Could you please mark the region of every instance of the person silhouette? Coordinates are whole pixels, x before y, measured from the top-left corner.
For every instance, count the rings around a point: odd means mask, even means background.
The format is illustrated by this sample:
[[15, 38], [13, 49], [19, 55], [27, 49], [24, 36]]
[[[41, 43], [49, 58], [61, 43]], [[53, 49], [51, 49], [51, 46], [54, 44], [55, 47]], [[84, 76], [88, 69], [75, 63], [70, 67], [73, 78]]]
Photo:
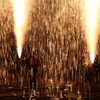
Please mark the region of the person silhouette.
[[[30, 87], [30, 89], [33, 89], [31, 88], [36, 89], [37, 79], [37, 75], [38, 71], [39, 61], [35, 55], [33, 54], [28, 54], [27, 58], [20, 58], [23, 62], [24, 60], [24, 64], [25, 63], [28, 70], [28, 75]], [[34, 83], [34, 87], [33, 86]]]

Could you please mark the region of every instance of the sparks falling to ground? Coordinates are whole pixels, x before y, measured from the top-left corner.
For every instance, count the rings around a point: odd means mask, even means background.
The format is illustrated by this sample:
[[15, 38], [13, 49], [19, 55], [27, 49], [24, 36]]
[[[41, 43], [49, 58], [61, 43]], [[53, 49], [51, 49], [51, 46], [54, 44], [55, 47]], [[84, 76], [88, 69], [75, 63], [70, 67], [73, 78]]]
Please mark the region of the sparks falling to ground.
[[92, 64], [94, 62], [96, 53], [96, 46], [98, 38], [97, 40], [98, 31], [97, 29], [98, 25], [97, 23], [98, 21], [98, 13], [99, 7], [98, 3], [99, 5], [99, 0], [85, 0], [85, 6], [84, 10], [85, 18], [86, 34], [88, 48], [91, 62]]
[[21, 57], [21, 54], [24, 41], [24, 37], [27, 30], [27, 26], [28, 22], [27, 24], [28, 20], [27, 22], [28, 18], [27, 20], [28, 16], [28, 9], [27, 11], [28, 4], [28, 0], [14, 0], [14, 25], [15, 23], [14, 28], [15, 33], [17, 44], [17, 50], [19, 58]]

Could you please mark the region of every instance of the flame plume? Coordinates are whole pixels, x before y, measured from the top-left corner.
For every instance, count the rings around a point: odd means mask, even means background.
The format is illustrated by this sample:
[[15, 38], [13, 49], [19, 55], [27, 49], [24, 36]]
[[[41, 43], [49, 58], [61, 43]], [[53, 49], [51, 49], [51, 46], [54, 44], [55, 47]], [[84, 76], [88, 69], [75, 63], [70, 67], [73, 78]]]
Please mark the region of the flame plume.
[[24, 41], [24, 37], [27, 30], [28, 18], [28, 12], [29, 8], [28, 10], [28, 4], [29, 0], [15, 0], [13, 1], [14, 9], [14, 28], [17, 44], [17, 46], [18, 56], [21, 57], [21, 54]]
[[98, 26], [97, 21], [98, 23], [98, 14], [99, 4], [99, 0], [85, 0], [85, 5], [84, 9], [85, 19], [86, 33], [87, 43], [89, 51], [91, 63], [93, 63], [95, 59], [96, 47], [97, 41], [98, 29], [97, 31]]

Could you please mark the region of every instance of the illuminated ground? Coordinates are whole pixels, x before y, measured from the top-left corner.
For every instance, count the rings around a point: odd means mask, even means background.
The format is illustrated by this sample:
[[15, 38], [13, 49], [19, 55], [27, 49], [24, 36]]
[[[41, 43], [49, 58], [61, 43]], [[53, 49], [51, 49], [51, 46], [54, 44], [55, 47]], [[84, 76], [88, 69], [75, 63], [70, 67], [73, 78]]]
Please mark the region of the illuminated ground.
[[[60, 98], [58, 99], [61, 100], [70, 100], [66, 97], [67, 98], [63, 97], [62, 98], [58, 97], [53, 97], [52, 95], [47, 97], [44, 92], [45, 92], [46, 89], [42, 89], [42, 87], [40, 92], [40, 89], [37, 89], [35, 97], [33, 94], [33, 96], [29, 96], [32, 94], [31, 93], [34, 94], [33, 92], [30, 93], [29, 89], [28, 86], [27, 86], [23, 88], [18, 87], [15, 83], [15, 86], [11, 85], [12, 84], [8, 85], [4, 85], [0, 84], [0, 100], [35, 100], [33, 99], [38, 100], [56, 100], [54, 99], [58, 100], [57, 98]], [[73, 100], [99, 100], [100, 98], [100, 80], [99, 80], [96, 82], [93, 81], [98, 77], [95, 75], [91, 75], [87, 78], [90, 78], [87, 80], [91, 80], [91, 84], [89, 85], [91, 85], [91, 89], [90, 96], [88, 94], [87, 98], [83, 99], [70, 99]], [[99, 78], [100, 76], [100, 75], [98, 76]]]

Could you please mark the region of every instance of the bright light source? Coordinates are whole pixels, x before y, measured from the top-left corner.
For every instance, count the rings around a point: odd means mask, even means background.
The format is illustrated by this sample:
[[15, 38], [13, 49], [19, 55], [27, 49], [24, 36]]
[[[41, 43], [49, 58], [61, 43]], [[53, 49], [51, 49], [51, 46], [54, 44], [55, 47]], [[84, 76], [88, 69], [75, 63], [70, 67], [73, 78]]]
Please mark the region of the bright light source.
[[95, 54], [92, 52], [91, 54], [90, 52], [90, 57], [91, 63], [94, 63], [95, 58]]
[[25, 30], [24, 32], [25, 24], [26, 20], [24, 19], [26, 18], [25, 13], [26, 15], [25, 10], [25, 4], [26, 0], [14, 0], [14, 22], [15, 26], [14, 24], [16, 38], [17, 42], [17, 50], [19, 58], [21, 57], [22, 48], [23, 42], [24, 34]]
[[13, 1], [14, 13], [14, 28], [16, 39], [17, 43], [16, 41], [17, 45], [18, 51], [17, 49], [18, 53], [18, 56], [21, 57], [22, 47], [23, 47], [25, 34], [27, 32], [28, 26], [27, 28], [28, 24], [28, 17], [29, 9], [30, 5], [29, 4], [30, 0], [15, 0]]
[[17, 47], [19, 48], [17, 48], [18, 56], [20, 58], [21, 58], [22, 48]]
[[100, 0], [85, 0], [85, 7], [83, 8], [84, 10], [85, 20], [83, 20], [84, 25], [85, 23], [86, 31], [85, 29], [86, 33], [86, 36], [88, 48], [90, 55], [90, 59], [92, 63], [94, 62], [95, 58], [96, 47], [98, 39], [97, 36], [98, 38], [98, 23], [99, 17], [98, 19], [99, 13], [99, 4]]

